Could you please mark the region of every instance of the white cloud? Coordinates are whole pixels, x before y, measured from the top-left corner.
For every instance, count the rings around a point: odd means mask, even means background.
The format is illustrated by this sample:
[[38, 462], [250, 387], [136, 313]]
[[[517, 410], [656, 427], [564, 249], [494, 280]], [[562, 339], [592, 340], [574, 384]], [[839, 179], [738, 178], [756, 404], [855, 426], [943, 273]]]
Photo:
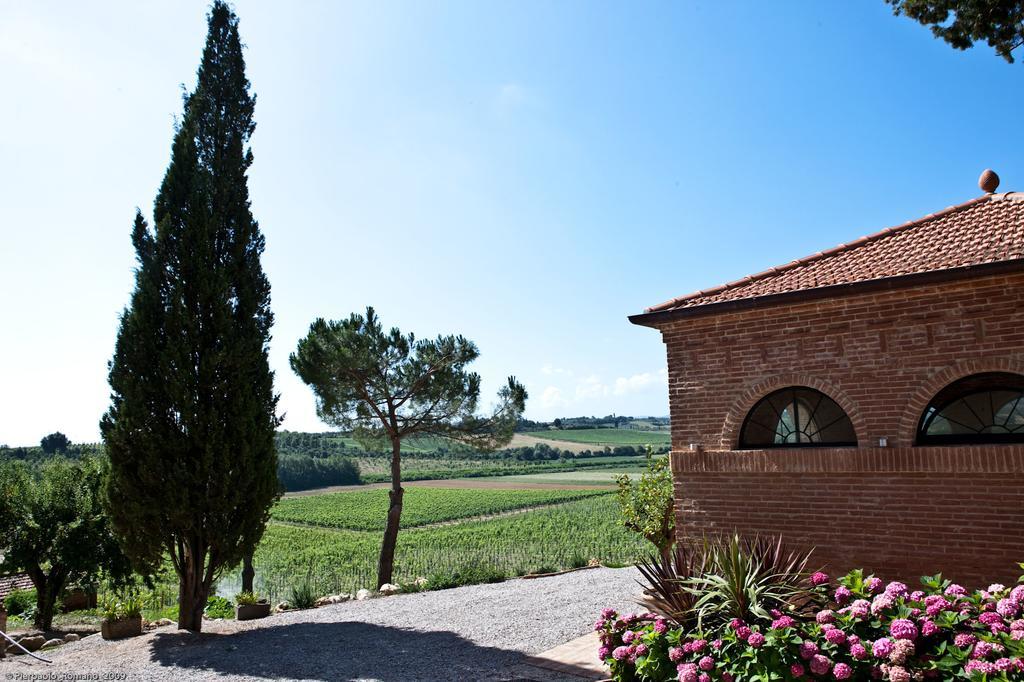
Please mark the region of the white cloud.
[[563, 368], [554, 366], [549, 363], [541, 367], [541, 373], [548, 376], [558, 375], [573, 376], [573, 371]]
[[616, 379], [613, 391], [615, 395], [626, 395], [642, 391], [651, 387], [667, 385], [667, 370], [663, 368], [654, 373], [646, 372], [639, 374], [635, 374], [629, 377], [620, 377]]
[[541, 403], [544, 408], [556, 408], [565, 407], [568, 403], [562, 396], [560, 389], [554, 386], [548, 386], [543, 391], [540, 399]]
[[609, 394], [609, 387], [603, 383], [597, 375], [591, 374], [576, 385], [575, 392], [577, 401], [606, 396]]

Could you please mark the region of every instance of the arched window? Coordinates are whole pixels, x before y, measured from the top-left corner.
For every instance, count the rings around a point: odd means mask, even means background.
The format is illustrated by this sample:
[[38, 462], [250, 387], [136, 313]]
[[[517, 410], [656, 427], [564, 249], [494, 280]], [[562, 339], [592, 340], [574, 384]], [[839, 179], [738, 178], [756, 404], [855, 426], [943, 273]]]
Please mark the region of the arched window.
[[917, 444], [1024, 443], [1024, 376], [1007, 373], [984, 373], [963, 378], [943, 388], [932, 400], [922, 416], [918, 427]]
[[748, 414], [741, 430], [739, 447], [744, 448], [848, 446], [856, 445], [856, 437], [852, 422], [840, 406], [833, 400], [819, 391], [805, 387], [789, 387], [774, 392], [759, 401]]

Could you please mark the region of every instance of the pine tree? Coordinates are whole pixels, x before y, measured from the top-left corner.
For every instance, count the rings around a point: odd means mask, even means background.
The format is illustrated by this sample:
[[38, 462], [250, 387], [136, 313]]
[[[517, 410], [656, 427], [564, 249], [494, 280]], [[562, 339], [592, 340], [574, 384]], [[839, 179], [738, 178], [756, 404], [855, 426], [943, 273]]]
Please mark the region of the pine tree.
[[368, 306], [365, 317], [354, 312], [347, 320], [334, 321], [316, 320], [289, 360], [292, 368], [315, 392], [318, 415], [329, 424], [353, 430], [356, 438], [368, 447], [387, 442], [391, 447], [389, 506], [378, 566], [377, 588], [392, 581], [404, 492], [401, 473], [402, 441], [413, 436], [431, 435], [467, 445], [478, 451], [492, 451], [508, 444], [525, 408], [527, 390], [511, 376], [500, 392], [492, 415], [477, 415], [480, 392], [480, 376], [466, 369], [480, 354], [475, 344], [460, 335], [440, 336], [433, 340], [417, 340], [413, 334], [403, 335], [397, 327], [385, 332], [373, 308]]
[[100, 424], [112, 465], [104, 500], [122, 547], [141, 571], [154, 570], [168, 555], [179, 577], [179, 627], [199, 632], [207, 598], [215, 578], [250, 555], [262, 535], [271, 506], [279, 494], [274, 432], [278, 422], [268, 352], [271, 324], [270, 287], [259, 262], [265, 241], [250, 211], [246, 174], [253, 157], [247, 146], [252, 133], [255, 98], [250, 95], [236, 16], [221, 0], [215, 0], [209, 14], [209, 28], [195, 90], [184, 98], [184, 112], [173, 139], [171, 160], [155, 202], [153, 231], [137, 211], [132, 236], [138, 262], [135, 289], [122, 319], [109, 374], [113, 402]]

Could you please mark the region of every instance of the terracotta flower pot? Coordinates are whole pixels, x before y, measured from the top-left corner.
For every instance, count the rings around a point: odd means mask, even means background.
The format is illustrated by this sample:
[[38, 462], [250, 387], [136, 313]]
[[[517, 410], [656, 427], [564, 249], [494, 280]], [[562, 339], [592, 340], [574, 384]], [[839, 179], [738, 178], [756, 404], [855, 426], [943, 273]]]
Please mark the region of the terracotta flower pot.
[[140, 615], [134, 617], [124, 618], [112, 621], [104, 620], [101, 624], [101, 635], [103, 639], [108, 640], [137, 636], [142, 634], [142, 619]]
[[270, 604], [264, 600], [253, 604], [236, 605], [235, 610], [236, 621], [248, 620], [263, 618], [269, 616], [270, 612]]

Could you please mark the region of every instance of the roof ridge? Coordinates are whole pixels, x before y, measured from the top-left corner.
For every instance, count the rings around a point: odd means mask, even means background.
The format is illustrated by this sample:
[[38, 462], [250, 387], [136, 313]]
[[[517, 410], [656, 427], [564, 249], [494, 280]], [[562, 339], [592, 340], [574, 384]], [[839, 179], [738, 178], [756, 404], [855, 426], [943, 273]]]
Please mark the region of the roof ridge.
[[670, 310], [683, 303], [701, 297], [718, 294], [724, 291], [745, 285], [836, 255], [924, 224], [987, 201], [1011, 200], [1016, 201], [1024, 200], [1024, 193], [1016, 192], [1007, 192], [999, 194], [985, 194], [967, 201], [901, 224], [892, 226], [849, 242], [842, 243], [832, 248], [798, 259], [762, 271], [709, 289], [699, 290], [683, 296], [677, 297], [645, 309], [645, 314]]

